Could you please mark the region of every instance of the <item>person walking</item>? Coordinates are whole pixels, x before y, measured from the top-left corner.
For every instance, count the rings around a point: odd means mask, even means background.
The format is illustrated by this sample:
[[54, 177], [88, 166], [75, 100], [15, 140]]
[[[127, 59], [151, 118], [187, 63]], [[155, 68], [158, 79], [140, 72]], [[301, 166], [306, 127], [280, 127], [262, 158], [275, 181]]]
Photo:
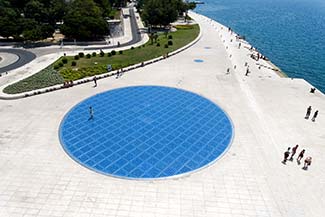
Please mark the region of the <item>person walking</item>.
[[94, 83], [94, 87], [97, 87], [97, 77], [95, 75], [93, 79]]
[[291, 156], [289, 160], [292, 161], [293, 161], [293, 157], [296, 153], [297, 149], [299, 145], [297, 144], [296, 146], [292, 148]]
[[306, 116], [305, 114], [305, 119], [309, 119], [311, 112], [312, 109], [310, 105], [307, 109]]
[[89, 119], [87, 120], [92, 120], [94, 118], [94, 114], [93, 109], [90, 105], [89, 110]]
[[306, 170], [308, 169], [308, 166], [310, 166], [312, 161], [312, 157], [310, 156], [306, 158], [304, 162], [304, 166], [303, 169]]
[[286, 162], [290, 154], [290, 149], [291, 149], [289, 146], [288, 148], [284, 153], [284, 158], [282, 162], [284, 164], [286, 164]]
[[300, 164], [300, 162], [304, 155], [305, 151], [305, 149], [303, 149], [299, 154], [297, 159], [297, 163]]
[[318, 115], [318, 110], [316, 110], [312, 118], [312, 121], [315, 122], [315, 120]]

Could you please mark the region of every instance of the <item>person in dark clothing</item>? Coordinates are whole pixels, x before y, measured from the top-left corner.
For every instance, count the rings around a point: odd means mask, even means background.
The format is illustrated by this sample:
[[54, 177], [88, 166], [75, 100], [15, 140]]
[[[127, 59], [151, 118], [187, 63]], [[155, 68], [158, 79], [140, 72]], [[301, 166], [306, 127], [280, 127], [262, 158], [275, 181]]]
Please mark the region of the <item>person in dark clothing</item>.
[[291, 157], [290, 156], [290, 161], [293, 161], [293, 157], [295, 154], [299, 145], [297, 144], [296, 146], [292, 148]]
[[297, 163], [300, 164], [300, 162], [304, 155], [305, 151], [305, 149], [303, 149], [299, 154], [297, 159]]
[[315, 122], [315, 120], [318, 115], [318, 110], [316, 110], [312, 118], [312, 121]]
[[307, 110], [306, 114], [305, 119], [309, 119], [310, 113], [311, 115], [311, 111], [312, 109], [310, 105], [307, 109]]
[[284, 158], [282, 162], [284, 164], [286, 164], [286, 162], [290, 154], [290, 149], [291, 149], [289, 146], [288, 148], [284, 153]]

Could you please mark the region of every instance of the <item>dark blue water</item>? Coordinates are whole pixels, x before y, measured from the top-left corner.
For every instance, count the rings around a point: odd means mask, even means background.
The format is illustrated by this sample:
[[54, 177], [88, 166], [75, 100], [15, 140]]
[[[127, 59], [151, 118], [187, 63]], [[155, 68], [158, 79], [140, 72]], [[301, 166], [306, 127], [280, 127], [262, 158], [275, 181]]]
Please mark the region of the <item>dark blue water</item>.
[[274, 63], [278, 66], [290, 77], [299, 78], [303, 78], [325, 93], [325, 48], [324, 44], [325, 36], [325, 0], [204, 0], [205, 4], [197, 6], [196, 12], [200, 13], [218, 21], [219, 22], [234, 29], [234, 31], [242, 35], [246, 36], [246, 40], [250, 42], [253, 46], [257, 48]]

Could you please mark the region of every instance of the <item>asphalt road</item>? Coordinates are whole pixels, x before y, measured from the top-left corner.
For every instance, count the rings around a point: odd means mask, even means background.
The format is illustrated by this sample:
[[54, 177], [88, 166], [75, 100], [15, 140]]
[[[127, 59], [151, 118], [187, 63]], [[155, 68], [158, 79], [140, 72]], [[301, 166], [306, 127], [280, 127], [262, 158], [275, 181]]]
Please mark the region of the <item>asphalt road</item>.
[[19, 49], [1, 49], [0, 47], [0, 52], [7, 53], [9, 53], [17, 55], [19, 58], [17, 61], [9, 65], [0, 68], [0, 74], [3, 73], [7, 72], [14, 69], [18, 68], [30, 62], [36, 58], [36, 55], [33, 53], [25, 50]]

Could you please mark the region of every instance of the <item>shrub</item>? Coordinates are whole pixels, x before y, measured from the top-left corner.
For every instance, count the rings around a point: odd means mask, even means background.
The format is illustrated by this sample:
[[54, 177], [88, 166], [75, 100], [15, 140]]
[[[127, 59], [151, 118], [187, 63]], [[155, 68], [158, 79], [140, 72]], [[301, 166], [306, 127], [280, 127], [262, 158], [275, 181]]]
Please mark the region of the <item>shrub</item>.
[[141, 46], [139, 46], [138, 49], [141, 49]]
[[132, 50], [135, 48], [132, 46], [131, 49]]
[[112, 55], [109, 51], [108, 56], [109, 57], [113, 56]]
[[102, 50], [100, 53], [101, 58], [102, 56], [103, 58], [105, 54]]
[[80, 58], [83, 58], [85, 56], [83, 52], [81, 52], [78, 54]]
[[173, 41], [169, 40], [168, 43], [168, 45], [172, 46], [173, 45]]
[[119, 52], [120, 55], [124, 53], [123, 52], [121, 49]]
[[168, 44], [166, 44], [165, 43], [164, 48], [168, 48]]
[[142, 47], [145, 47], [145, 45], [142, 45]]
[[55, 65], [54, 66], [55, 71], [56, 70], [60, 68], [61, 67], [57, 64]]
[[113, 56], [116, 55], [116, 51], [114, 50], [112, 50], [111, 53]]
[[86, 57], [86, 58], [90, 59], [91, 58], [91, 54], [87, 54]]
[[77, 62], [76, 61], [72, 61], [71, 64], [71, 66], [76, 66], [77, 64]]
[[160, 43], [157, 43], [156, 46], [159, 47], [160, 47]]
[[67, 64], [68, 63], [68, 59], [67, 58], [63, 58], [62, 61], [63, 64]]
[[97, 53], [96, 55], [96, 52], [93, 52], [92, 55], [94, 57], [96, 57]]
[[168, 39], [172, 40], [170, 39], [173, 39], [172, 35], [170, 35], [169, 34]]
[[60, 67], [62, 67], [64, 65], [63, 62], [59, 62], [58, 65]]
[[80, 56], [79, 58], [79, 55], [75, 55], [74, 58], [75, 60], [79, 60]]

